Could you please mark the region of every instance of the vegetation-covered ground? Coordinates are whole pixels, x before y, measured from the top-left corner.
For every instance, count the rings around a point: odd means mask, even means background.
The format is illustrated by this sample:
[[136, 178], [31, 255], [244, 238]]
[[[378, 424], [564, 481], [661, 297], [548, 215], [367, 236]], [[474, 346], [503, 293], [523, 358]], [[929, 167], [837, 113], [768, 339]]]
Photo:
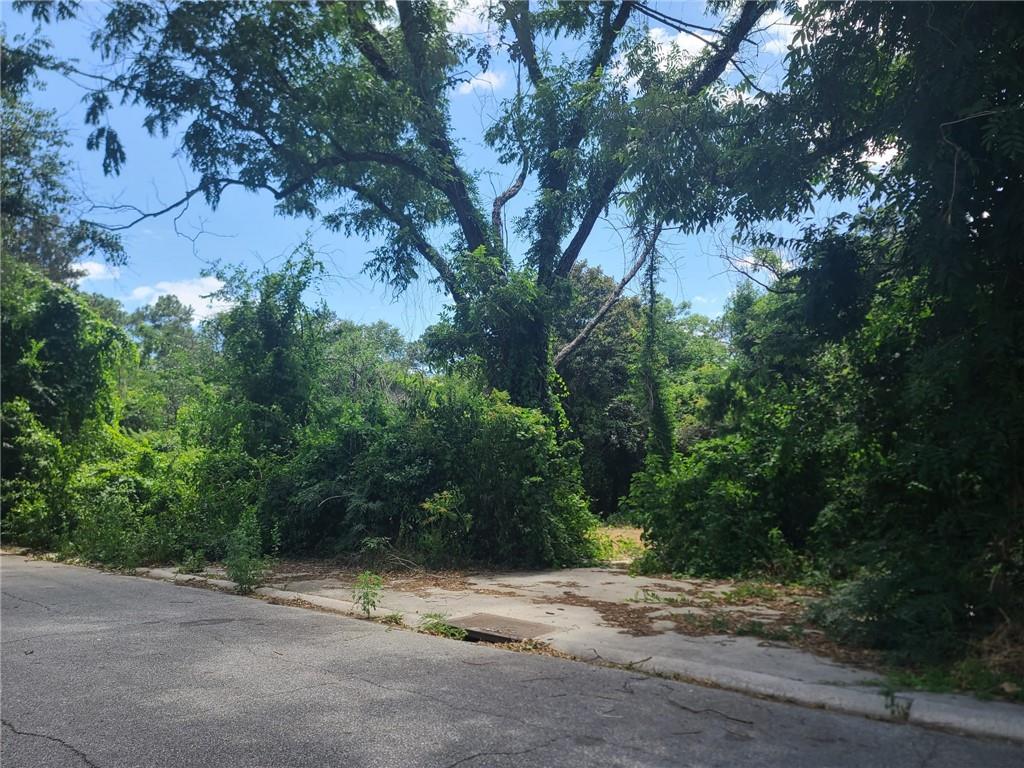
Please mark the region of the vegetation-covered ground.
[[[4, 540], [122, 567], [149, 562], [222, 560], [238, 584], [258, 584], [270, 556], [397, 557], [424, 565], [530, 567], [581, 564], [635, 552], [593, 532], [599, 519], [615, 515], [643, 528], [647, 551], [633, 566], [651, 572], [806, 583], [824, 591], [808, 618], [834, 642], [873, 649], [924, 680], [1021, 680], [1024, 662], [1024, 17], [1014, 4], [709, 3], [719, 27], [697, 55], [657, 49], [646, 27], [653, 20], [695, 30], [640, 3], [487, 4], [486, 16], [499, 33], [471, 44], [450, 29], [451, 9], [439, 4], [118, 3], [93, 41], [99, 56], [120, 68], [88, 79], [90, 138], [109, 173], [130, 167], [112, 124], [122, 100], [141, 106], [153, 131], [182, 125], [182, 155], [201, 181], [171, 211], [200, 194], [213, 206], [229, 186], [273, 195], [282, 214], [312, 216], [328, 229], [383, 238], [365, 268], [399, 292], [422, 273], [434, 275], [450, 304], [420, 339], [409, 341], [387, 325], [360, 326], [316, 303], [321, 268], [304, 244], [274, 271], [219, 270], [227, 311], [202, 324], [173, 296], [134, 311], [76, 288], [76, 263], [97, 253], [117, 263], [131, 257], [112, 230], [84, 219], [71, 188], [66, 133], [30, 100], [36, 71], [73, 72], [36, 40], [3, 42], [2, 483]], [[658, 294], [664, 231], [700, 232], [717, 225], [730, 231], [729, 264], [745, 274], [720, 319], [702, 317]], [[448, 97], [468, 65], [485, 67], [493, 56], [518, 69], [521, 83], [481, 137], [516, 180], [489, 205], [458, 150]], [[597, 220], [609, 211], [627, 220], [636, 256], [626, 277], [643, 276], [638, 297], [580, 258]], [[746, 73], [759, 23], [781, 12], [795, 28], [774, 84]], [[76, 16], [72, 3], [22, 5], [42, 23]], [[502, 208], [525, 188], [536, 195], [522, 215], [506, 221]]]

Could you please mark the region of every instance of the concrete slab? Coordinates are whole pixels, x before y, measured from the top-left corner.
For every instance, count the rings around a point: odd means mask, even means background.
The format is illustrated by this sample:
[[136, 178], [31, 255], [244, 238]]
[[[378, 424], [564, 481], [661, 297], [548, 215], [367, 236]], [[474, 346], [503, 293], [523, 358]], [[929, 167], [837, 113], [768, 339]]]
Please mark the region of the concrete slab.
[[553, 629], [550, 625], [486, 613], [478, 613], [465, 616], [448, 619], [447, 623], [465, 630], [469, 639], [495, 643], [516, 642], [535, 638], [548, 633]]

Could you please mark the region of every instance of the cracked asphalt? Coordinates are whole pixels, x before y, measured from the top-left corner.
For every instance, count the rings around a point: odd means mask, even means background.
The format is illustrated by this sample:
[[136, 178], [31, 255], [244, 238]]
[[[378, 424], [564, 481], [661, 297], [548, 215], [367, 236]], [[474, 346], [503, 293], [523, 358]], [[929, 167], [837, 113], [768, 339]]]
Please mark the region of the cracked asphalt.
[[2, 734], [0, 761], [5, 768], [60, 766], [102, 768], [141, 767], [430, 766], [759, 766], [813, 767], [888, 766], [1016, 768], [1024, 763], [1024, 747], [828, 713], [591, 665], [425, 636], [366, 622], [197, 589], [5, 555], [0, 560], [2, 588]]

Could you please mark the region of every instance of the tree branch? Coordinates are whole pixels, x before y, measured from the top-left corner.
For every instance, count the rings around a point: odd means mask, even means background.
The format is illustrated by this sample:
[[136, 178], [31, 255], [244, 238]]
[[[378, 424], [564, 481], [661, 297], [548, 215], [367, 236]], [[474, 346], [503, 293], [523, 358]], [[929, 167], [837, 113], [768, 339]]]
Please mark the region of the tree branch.
[[366, 187], [356, 183], [346, 184], [351, 191], [371, 204], [385, 217], [401, 230], [408, 234], [416, 248], [424, 258], [435, 270], [451, 296], [456, 303], [462, 303], [466, 297], [459, 288], [456, 276], [447, 260], [427, 241], [411, 218], [390, 206], [379, 196]]
[[353, 41], [360, 52], [384, 81], [394, 82], [399, 80], [398, 73], [387, 60], [383, 54], [387, 41], [369, 21], [360, 3], [354, 2], [348, 2], [343, 4], [346, 10], [350, 29], [353, 33]]
[[[553, 198], [553, 205], [542, 211], [538, 221], [538, 237], [534, 248], [538, 269], [538, 281], [549, 284], [561, 272], [562, 258], [555, 264], [555, 257], [560, 249], [562, 238], [569, 223], [559, 207], [559, 200], [569, 189], [574, 158], [587, 134], [591, 122], [583, 109], [572, 110], [563, 130], [552, 136], [546, 156], [542, 158], [538, 174], [543, 190]], [[604, 5], [599, 40], [588, 66], [587, 80], [598, 79], [611, 58], [616, 37], [626, 24], [633, 6], [633, 2], [623, 2], [612, 17], [613, 5]], [[615, 176], [602, 201], [588, 210], [589, 224], [582, 227], [584, 231], [582, 240], [572, 246], [577, 254], [622, 173]], [[560, 122], [559, 116], [553, 112], [550, 116], [551, 122], [556, 125]], [[602, 191], [608, 184], [602, 183]]]
[[591, 318], [577, 336], [561, 348], [554, 357], [553, 364], [556, 368], [577, 350], [589, 337], [602, 320], [617, 302], [628, 284], [636, 275], [655, 249], [661, 232], [661, 225], [657, 225], [654, 229], [647, 243], [636, 260], [612, 292], [602, 304], [593, 318]]
[[565, 277], [569, 274], [602, 211], [606, 208], [613, 193], [623, 173], [622, 165], [616, 165], [605, 177], [598, 192], [592, 200], [582, 218], [575, 234], [559, 260], [555, 272], [557, 276]]
[[491, 218], [491, 222], [495, 240], [502, 241], [502, 210], [506, 204], [518, 194], [523, 187], [528, 174], [528, 164], [524, 155], [522, 168], [518, 176], [507, 189], [496, 197], [492, 205]]
[[127, 230], [145, 220], [162, 216], [172, 211], [187, 205], [193, 197], [200, 193], [207, 194], [213, 187], [219, 187], [217, 191], [218, 195], [230, 186], [241, 186], [251, 190], [256, 189], [264, 189], [269, 191], [277, 197], [281, 196], [281, 192], [270, 185], [264, 184], [253, 185], [236, 179], [224, 178], [217, 178], [203, 181], [197, 186], [187, 191], [181, 198], [158, 210], [148, 212], [132, 205], [116, 205], [112, 206], [97, 204], [93, 204], [89, 210], [132, 211], [138, 214], [136, 218], [124, 224], [109, 224], [87, 220], [82, 220], [86, 223], [108, 231], [114, 232]]
[[675, 88], [692, 97], [697, 95], [705, 88], [719, 78], [757, 22], [765, 13], [773, 7], [774, 3], [758, 0], [745, 3], [740, 15], [718, 43], [715, 51], [707, 60], [702, 69], [691, 78], [682, 78], [676, 82]]
[[504, 2], [505, 15], [512, 29], [519, 47], [519, 53], [526, 66], [529, 77], [535, 88], [540, 86], [544, 81], [545, 77], [540, 67], [536, 51], [532, 26], [530, 19], [528, 2]]
[[[658, 11], [641, 2], [633, 2], [634, 8], [643, 15], [647, 16], [664, 25], [681, 32], [688, 32], [688, 29], [694, 29], [719, 35], [721, 30], [685, 21], [680, 19]], [[753, 42], [749, 38], [745, 38], [747, 42]]]
[[[383, 53], [387, 41], [370, 23], [360, 3], [345, 3], [354, 44], [382, 79], [390, 83], [401, 83], [413, 90], [419, 101], [414, 122], [425, 144], [439, 155], [443, 170], [438, 174], [430, 174], [430, 183], [449, 199], [470, 251], [488, 243], [483, 216], [474, 201], [467, 182], [468, 176], [459, 165], [456, 152], [448, 134], [445, 122], [437, 107], [435, 95], [427, 92], [421, 83], [413, 83], [403, 77], [387, 60]], [[398, 3], [400, 24], [406, 49], [415, 71], [425, 72], [426, 63], [423, 58], [420, 21], [416, 16], [417, 12], [412, 3]]]
[[606, 3], [603, 7], [601, 37], [590, 63], [588, 78], [594, 77], [598, 72], [606, 67], [611, 55], [615, 38], [624, 27], [634, 6], [631, 0], [622, 1], [613, 19], [612, 15], [613, 3]]
[[[758, 20], [773, 6], [770, 2], [747, 2], [739, 17], [716, 45], [716, 51], [705, 63], [702, 69], [688, 81], [680, 81], [676, 86], [688, 96], [695, 96], [720, 77]], [[554, 272], [558, 276], [567, 276], [571, 270], [602, 211], [607, 205], [626, 168], [618, 165], [606, 177], [601, 185], [599, 194], [595, 197], [583, 216], [575, 234], [563, 253]], [[643, 7], [633, 3], [639, 9]]]

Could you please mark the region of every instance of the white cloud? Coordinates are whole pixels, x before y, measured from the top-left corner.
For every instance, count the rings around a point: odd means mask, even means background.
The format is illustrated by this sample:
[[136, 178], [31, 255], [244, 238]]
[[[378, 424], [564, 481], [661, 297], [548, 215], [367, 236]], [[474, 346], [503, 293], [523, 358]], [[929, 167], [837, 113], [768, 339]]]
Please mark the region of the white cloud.
[[79, 283], [90, 281], [98, 281], [113, 280], [120, 277], [120, 271], [117, 267], [113, 267], [104, 263], [95, 261], [86, 261], [75, 264], [75, 267], [85, 273], [79, 280]]
[[474, 76], [471, 80], [462, 83], [458, 86], [457, 93], [464, 95], [481, 92], [492, 93], [498, 90], [504, 85], [507, 80], [507, 76], [504, 72], [487, 71]]
[[[659, 62], [665, 63], [675, 50], [689, 58], [697, 57], [707, 49], [707, 44], [701, 39], [692, 34], [680, 31], [673, 35], [669, 30], [661, 27], [655, 27], [648, 30], [648, 37], [656, 46]], [[715, 37], [709, 33], [697, 33], [708, 39]]]
[[791, 44], [797, 28], [782, 11], [776, 9], [766, 14], [762, 19], [760, 25], [765, 40], [760, 47], [762, 51], [774, 54], [785, 54]]
[[692, 302], [695, 304], [706, 304], [710, 303], [710, 299], [701, 295], [697, 295], [692, 298]]
[[473, 35], [493, 32], [492, 24], [486, 16], [485, 12], [489, 4], [487, 0], [468, 0], [464, 2], [450, 2], [449, 7], [457, 9], [454, 16], [449, 24], [450, 31], [458, 34]]
[[229, 308], [232, 304], [222, 299], [205, 297], [223, 287], [223, 282], [212, 275], [179, 281], [161, 281], [152, 286], [143, 285], [135, 288], [130, 295], [130, 299], [149, 304], [154, 303], [160, 296], [175, 295], [182, 303], [192, 307], [197, 322], [208, 318]]

